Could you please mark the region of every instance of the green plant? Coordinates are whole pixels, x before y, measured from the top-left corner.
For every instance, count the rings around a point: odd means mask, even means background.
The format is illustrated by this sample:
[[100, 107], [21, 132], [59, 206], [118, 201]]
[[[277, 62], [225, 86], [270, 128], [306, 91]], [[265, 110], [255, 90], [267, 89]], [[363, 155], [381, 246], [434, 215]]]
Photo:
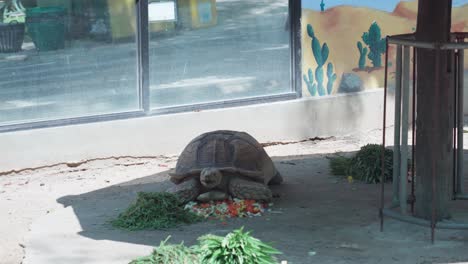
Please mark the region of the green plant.
[[311, 96], [315, 96], [317, 91], [317, 86], [314, 82], [314, 77], [311, 69], [309, 69], [308, 72], [308, 78], [305, 74], [303, 77], [305, 82], [307, 86], [307, 88]]
[[334, 157], [330, 158], [330, 162], [329, 162], [331, 170], [332, 175], [343, 176], [347, 176], [349, 175], [349, 171], [351, 164], [352, 158], [345, 157], [343, 156], [336, 156], [338, 157]]
[[381, 67], [382, 64], [381, 57], [382, 54], [385, 53], [386, 45], [385, 39], [381, 37], [381, 30], [377, 23], [373, 22], [370, 27], [368, 31], [363, 33], [362, 38], [365, 44], [369, 46], [369, 51], [368, 58], [371, 60], [374, 67]]
[[199, 252], [201, 263], [208, 264], [237, 264], [241, 263], [250, 264], [266, 264], [277, 263], [276, 259], [274, 255], [282, 253], [257, 238], [252, 237], [249, 232], [244, 232], [242, 228], [230, 233], [224, 237], [212, 235], [211, 234], [203, 236], [198, 239], [199, 243], [196, 250]]
[[182, 243], [180, 244], [167, 244], [167, 242], [170, 238], [170, 236], [166, 238], [166, 240], [162, 241], [158, 247], [154, 248], [153, 252], [148, 256], [136, 259], [130, 262], [130, 264], [201, 264], [197, 255], [193, 248], [187, 247]]
[[323, 0], [322, 0], [320, 4], [321, 12], [325, 11], [325, 4]]
[[367, 54], [368, 50], [367, 47], [363, 47], [362, 43], [359, 41], [358, 40], [357, 45], [358, 49], [360, 54], [358, 66], [359, 66], [359, 69], [363, 70], [365, 69], [366, 59]]
[[[353, 176], [356, 179], [363, 181], [367, 183], [379, 183], [381, 178], [381, 168], [382, 145], [374, 144], [369, 144], [362, 147], [361, 148], [352, 159], [350, 163], [349, 174]], [[393, 151], [389, 149], [385, 149], [384, 172], [384, 181], [388, 181], [392, 179], [393, 169]]]
[[154, 229], [162, 229], [176, 227], [182, 224], [189, 224], [201, 221], [202, 218], [193, 213], [184, 210], [183, 204], [179, 198], [173, 194], [167, 193], [150, 193], [140, 192], [138, 194], [136, 202], [129, 206], [129, 208], [119, 215], [117, 219], [110, 222], [115, 227], [131, 230]]
[[329, 49], [327, 44], [325, 43], [321, 46], [320, 42], [316, 36], [312, 26], [309, 23], [307, 26], [307, 32], [312, 41], [311, 45], [313, 54], [317, 64], [317, 69], [316, 67], [315, 74], [316, 86], [313, 85], [313, 77], [312, 72], [309, 68], [308, 73], [308, 80], [306, 75], [304, 75], [304, 80], [306, 83], [310, 92], [312, 91], [311, 95], [314, 96], [316, 90], [320, 96], [326, 95], [327, 93], [330, 94], [333, 88], [333, 84], [336, 79], [336, 74], [333, 73], [333, 66], [330, 62], [327, 66], [327, 73], [328, 79], [327, 90], [325, 90], [324, 83], [324, 72], [323, 67], [328, 59], [329, 53]]

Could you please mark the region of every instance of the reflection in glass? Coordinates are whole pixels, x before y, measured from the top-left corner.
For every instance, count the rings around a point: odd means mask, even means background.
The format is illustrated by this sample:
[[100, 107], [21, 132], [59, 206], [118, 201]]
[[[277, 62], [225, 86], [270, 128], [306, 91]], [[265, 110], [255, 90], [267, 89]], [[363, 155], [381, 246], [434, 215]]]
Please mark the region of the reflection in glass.
[[[19, 52], [0, 53], [0, 124], [6, 124], [84, 116], [137, 110], [139, 105], [136, 74], [135, 7], [134, 1], [83, 0], [77, 1], [40, 0], [34, 1], [21, 0], [25, 8], [17, 8], [12, 16], [3, 16], [2, 21], [10, 23], [13, 18], [24, 19], [18, 23], [25, 23], [26, 29], [21, 35], [24, 39], [20, 44]], [[0, 41], [8, 41], [1, 37]]]
[[263, 0], [259, 1], [241, 0], [234, 1], [230, 0], [178, 0], [177, 5], [177, 21], [151, 21], [149, 25], [151, 38], [150, 43], [150, 77], [151, 107], [158, 108], [245, 98], [286, 93], [292, 91], [290, 80], [290, 60], [289, 33], [286, 23], [288, 11], [288, 0]]

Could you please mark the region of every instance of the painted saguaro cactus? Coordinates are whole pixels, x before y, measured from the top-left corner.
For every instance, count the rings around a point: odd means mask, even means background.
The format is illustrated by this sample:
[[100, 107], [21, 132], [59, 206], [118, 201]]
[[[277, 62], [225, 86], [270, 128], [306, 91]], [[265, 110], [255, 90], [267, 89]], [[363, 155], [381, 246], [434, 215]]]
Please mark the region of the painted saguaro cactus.
[[359, 69], [363, 70], [365, 69], [366, 59], [367, 54], [368, 50], [367, 47], [363, 47], [362, 43], [359, 41], [358, 40], [357, 45], [358, 49], [360, 54], [358, 66], [359, 66]]
[[386, 47], [385, 46], [385, 39], [381, 37], [381, 30], [377, 23], [373, 22], [370, 27], [368, 32], [364, 32], [362, 36], [362, 39], [367, 46], [368, 44], [369, 50], [368, 58], [371, 60], [374, 67], [380, 67], [382, 66], [381, 55], [386, 52], [385, 51]]

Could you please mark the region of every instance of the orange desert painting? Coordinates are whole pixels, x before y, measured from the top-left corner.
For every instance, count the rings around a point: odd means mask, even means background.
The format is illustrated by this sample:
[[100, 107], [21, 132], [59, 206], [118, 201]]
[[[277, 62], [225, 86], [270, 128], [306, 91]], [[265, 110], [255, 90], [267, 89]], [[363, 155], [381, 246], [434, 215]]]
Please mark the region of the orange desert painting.
[[[301, 28], [302, 38], [302, 58], [303, 96], [323, 96], [344, 93], [356, 92], [364, 90], [382, 88], [384, 84], [385, 40], [386, 36], [414, 32], [416, 29], [417, 1], [363, 1], [341, 0], [330, 1], [324, 0], [303, 0]], [[468, 0], [453, 1], [452, 26], [452, 32], [459, 32], [468, 31]], [[389, 86], [394, 73], [395, 47], [390, 46], [388, 69], [390, 78]], [[465, 59], [465, 68], [468, 68], [468, 59]]]

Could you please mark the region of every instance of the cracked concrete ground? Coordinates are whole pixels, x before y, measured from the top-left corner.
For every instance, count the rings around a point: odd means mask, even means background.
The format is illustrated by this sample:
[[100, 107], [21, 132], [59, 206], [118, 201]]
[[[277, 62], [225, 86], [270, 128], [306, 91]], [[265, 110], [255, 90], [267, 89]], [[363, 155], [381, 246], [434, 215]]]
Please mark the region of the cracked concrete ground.
[[[452, 263], [468, 261], [468, 233], [464, 231], [437, 231], [437, 243], [431, 246], [427, 229], [387, 219], [384, 233], [379, 233], [377, 213], [379, 186], [356, 183], [351, 184], [329, 174], [327, 156], [336, 152], [353, 152], [366, 143], [380, 143], [381, 131], [374, 131], [369, 133], [317, 141], [307, 141], [289, 144], [274, 144], [265, 148], [286, 179], [286, 183], [273, 189], [281, 196], [275, 202], [274, 210], [280, 213], [271, 213], [259, 218], [230, 220], [225, 226], [216, 220], [167, 231], [128, 232], [111, 228], [107, 222], [132, 202], [137, 191], [154, 191], [161, 190], [168, 186], [167, 171], [175, 165], [177, 156], [159, 157], [126, 157], [94, 160], [78, 164], [63, 164], [39, 169], [7, 174], [0, 177], [0, 236], [0, 263], [10, 264], [21, 263], [127, 263], [132, 258], [150, 253], [151, 247], [156, 245], [170, 234], [173, 242], [186, 241], [187, 245], [194, 243], [196, 237], [207, 232], [223, 233], [241, 226], [253, 231], [256, 236], [264, 240], [273, 242], [285, 254], [280, 258], [292, 263]], [[467, 212], [466, 204], [456, 206]]]

